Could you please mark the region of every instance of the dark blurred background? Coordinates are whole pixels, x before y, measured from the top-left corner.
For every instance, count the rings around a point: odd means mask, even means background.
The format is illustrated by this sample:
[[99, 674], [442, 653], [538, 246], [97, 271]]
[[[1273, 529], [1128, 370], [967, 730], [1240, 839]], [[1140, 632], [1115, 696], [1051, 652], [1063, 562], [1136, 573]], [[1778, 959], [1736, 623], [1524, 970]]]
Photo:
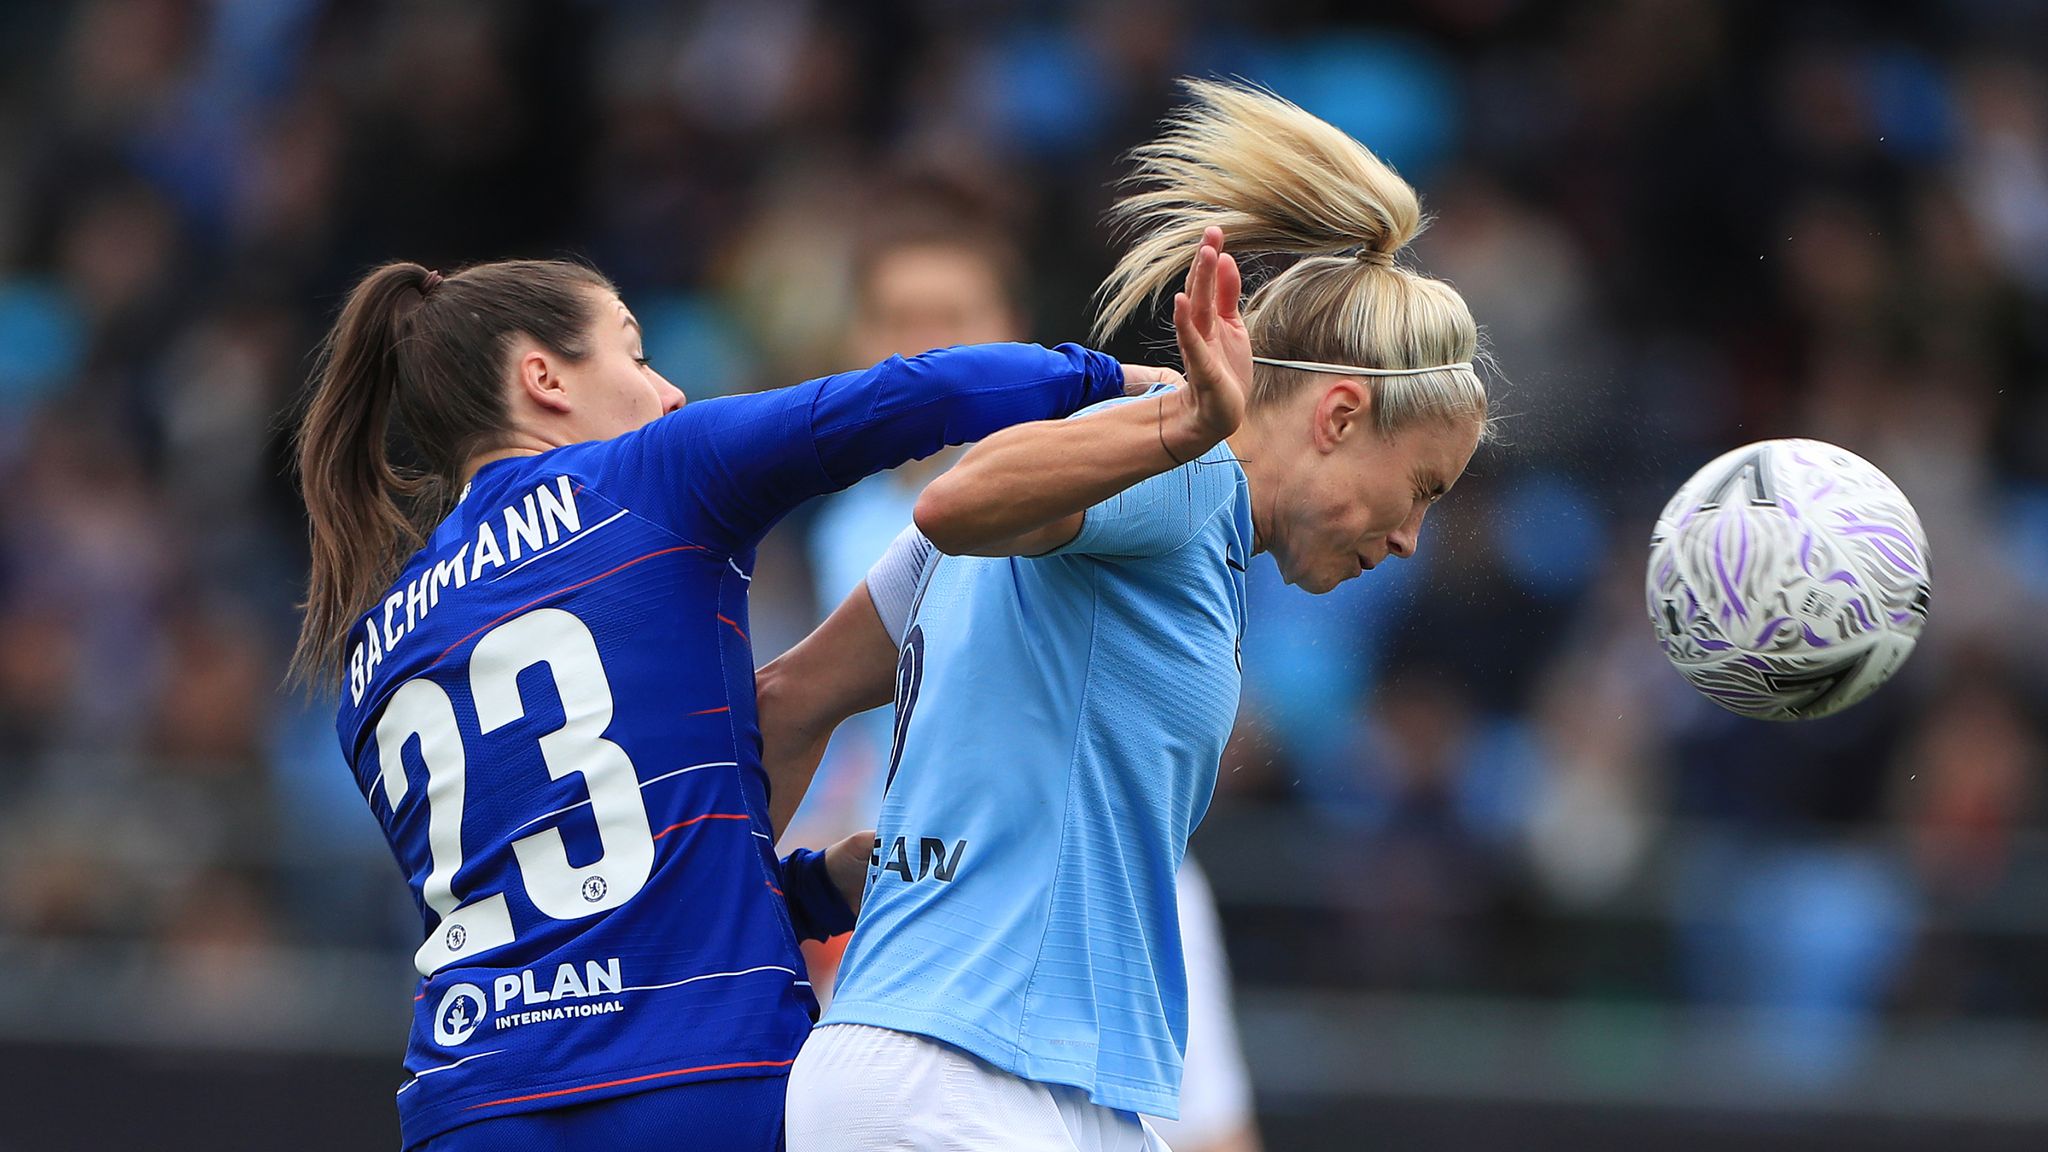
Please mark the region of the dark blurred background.
[[[580, 254], [618, 281], [660, 369], [697, 399], [852, 367], [862, 250], [875, 221], [904, 215], [906, 182], [954, 189], [1014, 248], [1032, 337], [1079, 340], [1115, 242], [1100, 226], [1122, 151], [1145, 138], [1183, 73], [1249, 76], [1346, 129], [1400, 167], [1437, 218], [1412, 260], [1457, 284], [1491, 338], [1507, 434], [1431, 519], [1421, 554], [1316, 601], [1257, 567], [1243, 720], [1197, 848], [1221, 902], [1262, 1126], [1269, 1148], [2040, 1148], [2048, 1138], [2048, 845], [2041, 806], [2048, 658], [2048, 3], [1430, 0], [1399, 4], [1071, 2], [88, 0], [0, 5], [0, 1148], [391, 1148], [417, 916], [332, 739], [332, 704], [279, 692], [305, 559], [282, 422], [343, 292], [370, 263]], [[1787, 434], [1836, 441], [1885, 468], [1919, 507], [1936, 571], [1933, 624], [1899, 680], [1845, 716], [1791, 727], [1736, 720], [1695, 697], [1653, 646], [1640, 590], [1649, 520], [1687, 473], [1736, 443]], [[800, 513], [762, 551], [753, 612], [759, 657], [794, 641], [845, 588], [831, 533]], [[1113, 348], [1131, 360], [1170, 352], [1158, 323]]]

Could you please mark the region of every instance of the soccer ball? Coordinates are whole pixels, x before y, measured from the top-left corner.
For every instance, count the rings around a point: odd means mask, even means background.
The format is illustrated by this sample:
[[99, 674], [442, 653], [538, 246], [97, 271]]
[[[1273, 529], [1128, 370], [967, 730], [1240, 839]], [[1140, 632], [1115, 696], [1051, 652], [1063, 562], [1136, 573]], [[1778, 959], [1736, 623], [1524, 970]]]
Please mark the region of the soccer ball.
[[1828, 716], [1864, 698], [1890, 677], [1910, 653], [1927, 619], [1930, 596], [1926, 538], [1914, 509], [1891, 480], [1870, 463], [1839, 447], [1808, 439], [1781, 439], [1755, 443], [1728, 452], [1700, 469], [1667, 504], [1653, 529], [1646, 585], [1649, 612], [1663, 651], [1685, 678], [1716, 704], [1746, 716], [1775, 721]]

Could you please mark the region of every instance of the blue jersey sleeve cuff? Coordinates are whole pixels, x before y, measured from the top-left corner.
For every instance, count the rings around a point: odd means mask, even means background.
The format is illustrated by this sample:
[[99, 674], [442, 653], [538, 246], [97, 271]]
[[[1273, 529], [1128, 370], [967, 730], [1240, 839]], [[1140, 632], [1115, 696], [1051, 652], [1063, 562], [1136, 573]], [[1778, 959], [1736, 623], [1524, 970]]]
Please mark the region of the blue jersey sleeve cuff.
[[1112, 399], [1125, 397], [1123, 368], [1121, 362], [1108, 354], [1071, 343], [1058, 345], [1056, 351], [1070, 359], [1078, 359], [1082, 365], [1085, 379], [1083, 399], [1075, 411]]
[[857, 915], [830, 879], [823, 852], [809, 849], [797, 849], [782, 860], [783, 891], [792, 924], [800, 940], [825, 940], [853, 930]]

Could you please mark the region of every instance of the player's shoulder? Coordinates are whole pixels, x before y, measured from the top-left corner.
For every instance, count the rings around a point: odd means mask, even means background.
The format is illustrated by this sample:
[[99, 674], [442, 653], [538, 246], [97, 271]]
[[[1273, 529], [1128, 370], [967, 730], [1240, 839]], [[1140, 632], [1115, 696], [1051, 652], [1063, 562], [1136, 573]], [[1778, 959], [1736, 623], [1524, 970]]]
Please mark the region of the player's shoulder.
[[1218, 443], [1194, 459], [1154, 476], [1141, 486], [1151, 489], [1149, 502], [1156, 507], [1177, 509], [1195, 530], [1192, 536], [1227, 534], [1249, 515], [1249, 482], [1228, 440]]
[[657, 479], [672, 489], [709, 483], [715, 485], [728, 478], [736, 462], [792, 451], [791, 444], [801, 443], [804, 453], [816, 453], [806, 430], [818, 390], [814, 381], [783, 388], [727, 395], [692, 401], [633, 430], [603, 441], [574, 446], [591, 465], [632, 480]]
[[817, 400], [822, 380], [811, 380], [804, 383], [758, 391], [732, 393], [689, 402], [635, 430], [601, 443], [620, 444], [685, 441], [710, 436], [743, 436], [756, 426], [778, 431], [791, 417], [805, 415]]
[[589, 499], [628, 509], [656, 523], [676, 531], [676, 500], [696, 473], [693, 444], [703, 438], [697, 427], [703, 420], [695, 403], [612, 438], [563, 446], [524, 461], [523, 473], [500, 482], [498, 492], [516, 497], [536, 483], [566, 477], [575, 491]]

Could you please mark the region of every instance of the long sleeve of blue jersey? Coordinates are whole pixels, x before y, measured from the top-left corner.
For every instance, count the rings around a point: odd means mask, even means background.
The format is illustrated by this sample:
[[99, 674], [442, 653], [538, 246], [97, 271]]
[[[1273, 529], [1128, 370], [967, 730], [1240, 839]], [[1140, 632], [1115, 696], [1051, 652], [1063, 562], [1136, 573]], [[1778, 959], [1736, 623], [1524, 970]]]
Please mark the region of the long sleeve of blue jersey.
[[909, 358], [895, 357], [862, 371], [837, 374], [780, 390], [694, 402], [630, 435], [634, 443], [622, 446], [669, 505], [664, 510], [635, 505], [638, 512], [665, 516], [670, 529], [696, 544], [732, 553], [750, 548], [786, 513], [809, 498], [843, 488], [866, 476], [1021, 422], [1058, 418], [1123, 393], [1122, 365], [1105, 354], [1069, 344], [1050, 349], [1028, 343], [959, 346]]

